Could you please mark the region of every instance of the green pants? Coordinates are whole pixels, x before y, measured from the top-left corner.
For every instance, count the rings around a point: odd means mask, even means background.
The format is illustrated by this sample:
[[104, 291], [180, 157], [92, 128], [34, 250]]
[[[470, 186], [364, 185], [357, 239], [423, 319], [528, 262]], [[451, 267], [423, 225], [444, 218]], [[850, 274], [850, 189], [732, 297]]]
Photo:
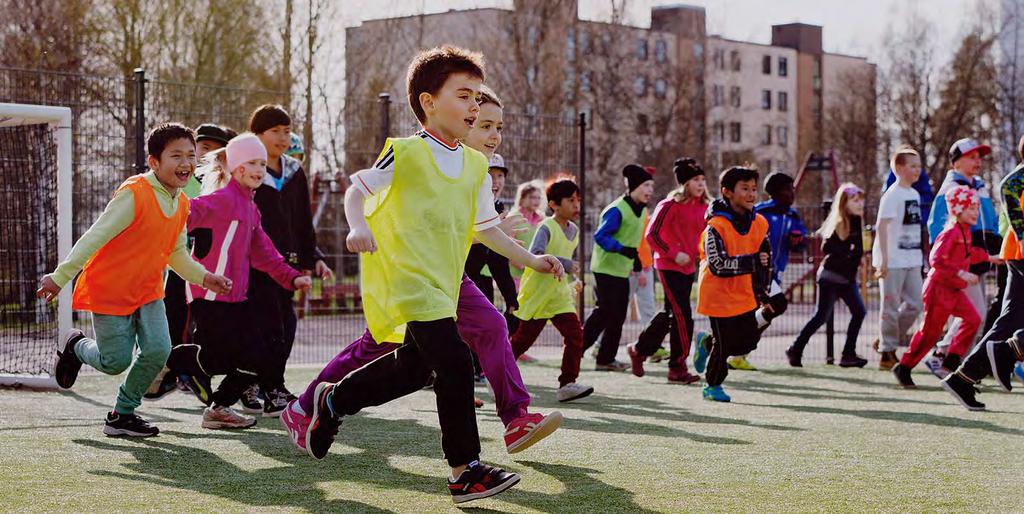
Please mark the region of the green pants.
[[[120, 387], [114, 410], [122, 414], [131, 414], [141, 403], [142, 397], [164, 366], [171, 348], [169, 332], [163, 299], [144, 304], [131, 314], [124, 316], [94, 314], [94, 328], [97, 340], [83, 338], [75, 345], [75, 353], [83, 362], [106, 374], [116, 375], [128, 370], [128, 374]], [[140, 351], [133, 366], [132, 359], [136, 345]]]

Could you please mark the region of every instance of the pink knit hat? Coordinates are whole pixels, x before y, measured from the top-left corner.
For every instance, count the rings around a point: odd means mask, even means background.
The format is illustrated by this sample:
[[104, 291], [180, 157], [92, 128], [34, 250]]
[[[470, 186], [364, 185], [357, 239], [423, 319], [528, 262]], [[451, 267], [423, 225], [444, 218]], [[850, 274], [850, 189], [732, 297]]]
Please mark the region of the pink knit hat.
[[964, 185], [958, 185], [947, 191], [945, 195], [948, 211], [954, 216], [958, 216], [973, 203], [979, 202], [978, 196], [974, 189]]
[[251, 133], [244, 133], [237, 136], [229, 141], [226, 148], [227, 156], [228, 172], [232, 171], [242, 164], [249, 161], [259, 159], [266, 160], [268, 156], [265, 147], [256, 135]]

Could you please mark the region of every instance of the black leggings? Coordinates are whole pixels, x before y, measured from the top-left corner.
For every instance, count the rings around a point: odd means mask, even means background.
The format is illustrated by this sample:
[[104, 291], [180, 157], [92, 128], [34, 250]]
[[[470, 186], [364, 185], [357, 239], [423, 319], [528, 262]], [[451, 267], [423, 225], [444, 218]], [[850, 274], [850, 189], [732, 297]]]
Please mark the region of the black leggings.
[[732, 356], [745, 355], [753, 351], [757, 347], [761, 334], [755, 315], [756, 311], [750, 311], [737, 316], [725, 318], [710, 317], [709, 319], [713, 335], [710, 352], [707, 363], [705, 378], [708, 386], [717, 386], [723, 383], [728, 374], [728, 366], [727, 359]]
[[615, 360], [621, 338], [622, 329], [626, 319], [629, 300], [629, 279], [600, 273], [595, 273], [597, 305], [584, 324], [584, 352], [592, 346], [601, 335], [601, 343], [596, 362], [602, 365], [609, 364]]
[[[688, 356], [693, 332], [694, 323], [690, 305], [690, 297], [695, 275], [669, 270], [657, 270], [664, 288], [665, 303], [664, 310], [658, 313], [641, 333], [638, 338], [636, 349], [640, 355], [647, 356], [653, 355], [660, 347], [666, 334], [670, 337], [670, 355], [669, 368], [683, 367]], [[684, 323], [679, 323], [680, 317]]]

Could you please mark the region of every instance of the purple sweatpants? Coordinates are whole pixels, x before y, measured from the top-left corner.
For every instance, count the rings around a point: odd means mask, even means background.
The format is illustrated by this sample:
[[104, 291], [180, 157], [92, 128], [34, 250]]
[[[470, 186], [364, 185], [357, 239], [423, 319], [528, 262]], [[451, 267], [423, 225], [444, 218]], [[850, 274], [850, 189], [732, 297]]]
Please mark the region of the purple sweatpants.
[[[530, 397], [525, 387], [510, 344], [506, 320], [465, 274], [462, 281], [457, 309], [457, 325], [460, 335], [477, 355], [482, 369], [494, 392], [497, 413], [506, 426], [512, 421], [527, 414]], [[361, 337], [350, 344], [329, 362], [299, 397], [299, 404], [306, 413], [312, 412], [314, 392], [317, 385], [322, 382], [339, 382], [351, 372], [397, 349], [400, 345], [387, 343], [378, 344], [367, 330]]]

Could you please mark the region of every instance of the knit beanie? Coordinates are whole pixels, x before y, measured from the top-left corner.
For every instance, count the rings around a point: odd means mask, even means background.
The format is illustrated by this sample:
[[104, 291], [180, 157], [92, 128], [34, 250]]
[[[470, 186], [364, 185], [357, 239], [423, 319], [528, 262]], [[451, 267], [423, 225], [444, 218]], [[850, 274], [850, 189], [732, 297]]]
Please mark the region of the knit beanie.
[[635, 164], [629, 164], [624, 167], [622, 174], [627, 180], [628, 189], [630, 193], [647, 181], [653, 180], [653, 175], [639, 165]]
[[976, 192], [970, 187], [963, 185], [959, 185], [952, 188], [945, 193], [945, 198], [949, 212], [954, 216], [958, 216], [973, 203], [979, 201]]
[[673, 171], [677, 181], [681, 186], [693, 178], [705, 175], [705, 173], [702, 167], [698, 165], [696, 159], [685, 157], [675, 161]]
[[242, 164], [251, 160], [259, 159], [266, 160], [268, 156], [265, 147], [256, 135], [251, 133], [245, 133], [230, 140], [227, 145], [227, 156], [228, 172], [232, 171]]

